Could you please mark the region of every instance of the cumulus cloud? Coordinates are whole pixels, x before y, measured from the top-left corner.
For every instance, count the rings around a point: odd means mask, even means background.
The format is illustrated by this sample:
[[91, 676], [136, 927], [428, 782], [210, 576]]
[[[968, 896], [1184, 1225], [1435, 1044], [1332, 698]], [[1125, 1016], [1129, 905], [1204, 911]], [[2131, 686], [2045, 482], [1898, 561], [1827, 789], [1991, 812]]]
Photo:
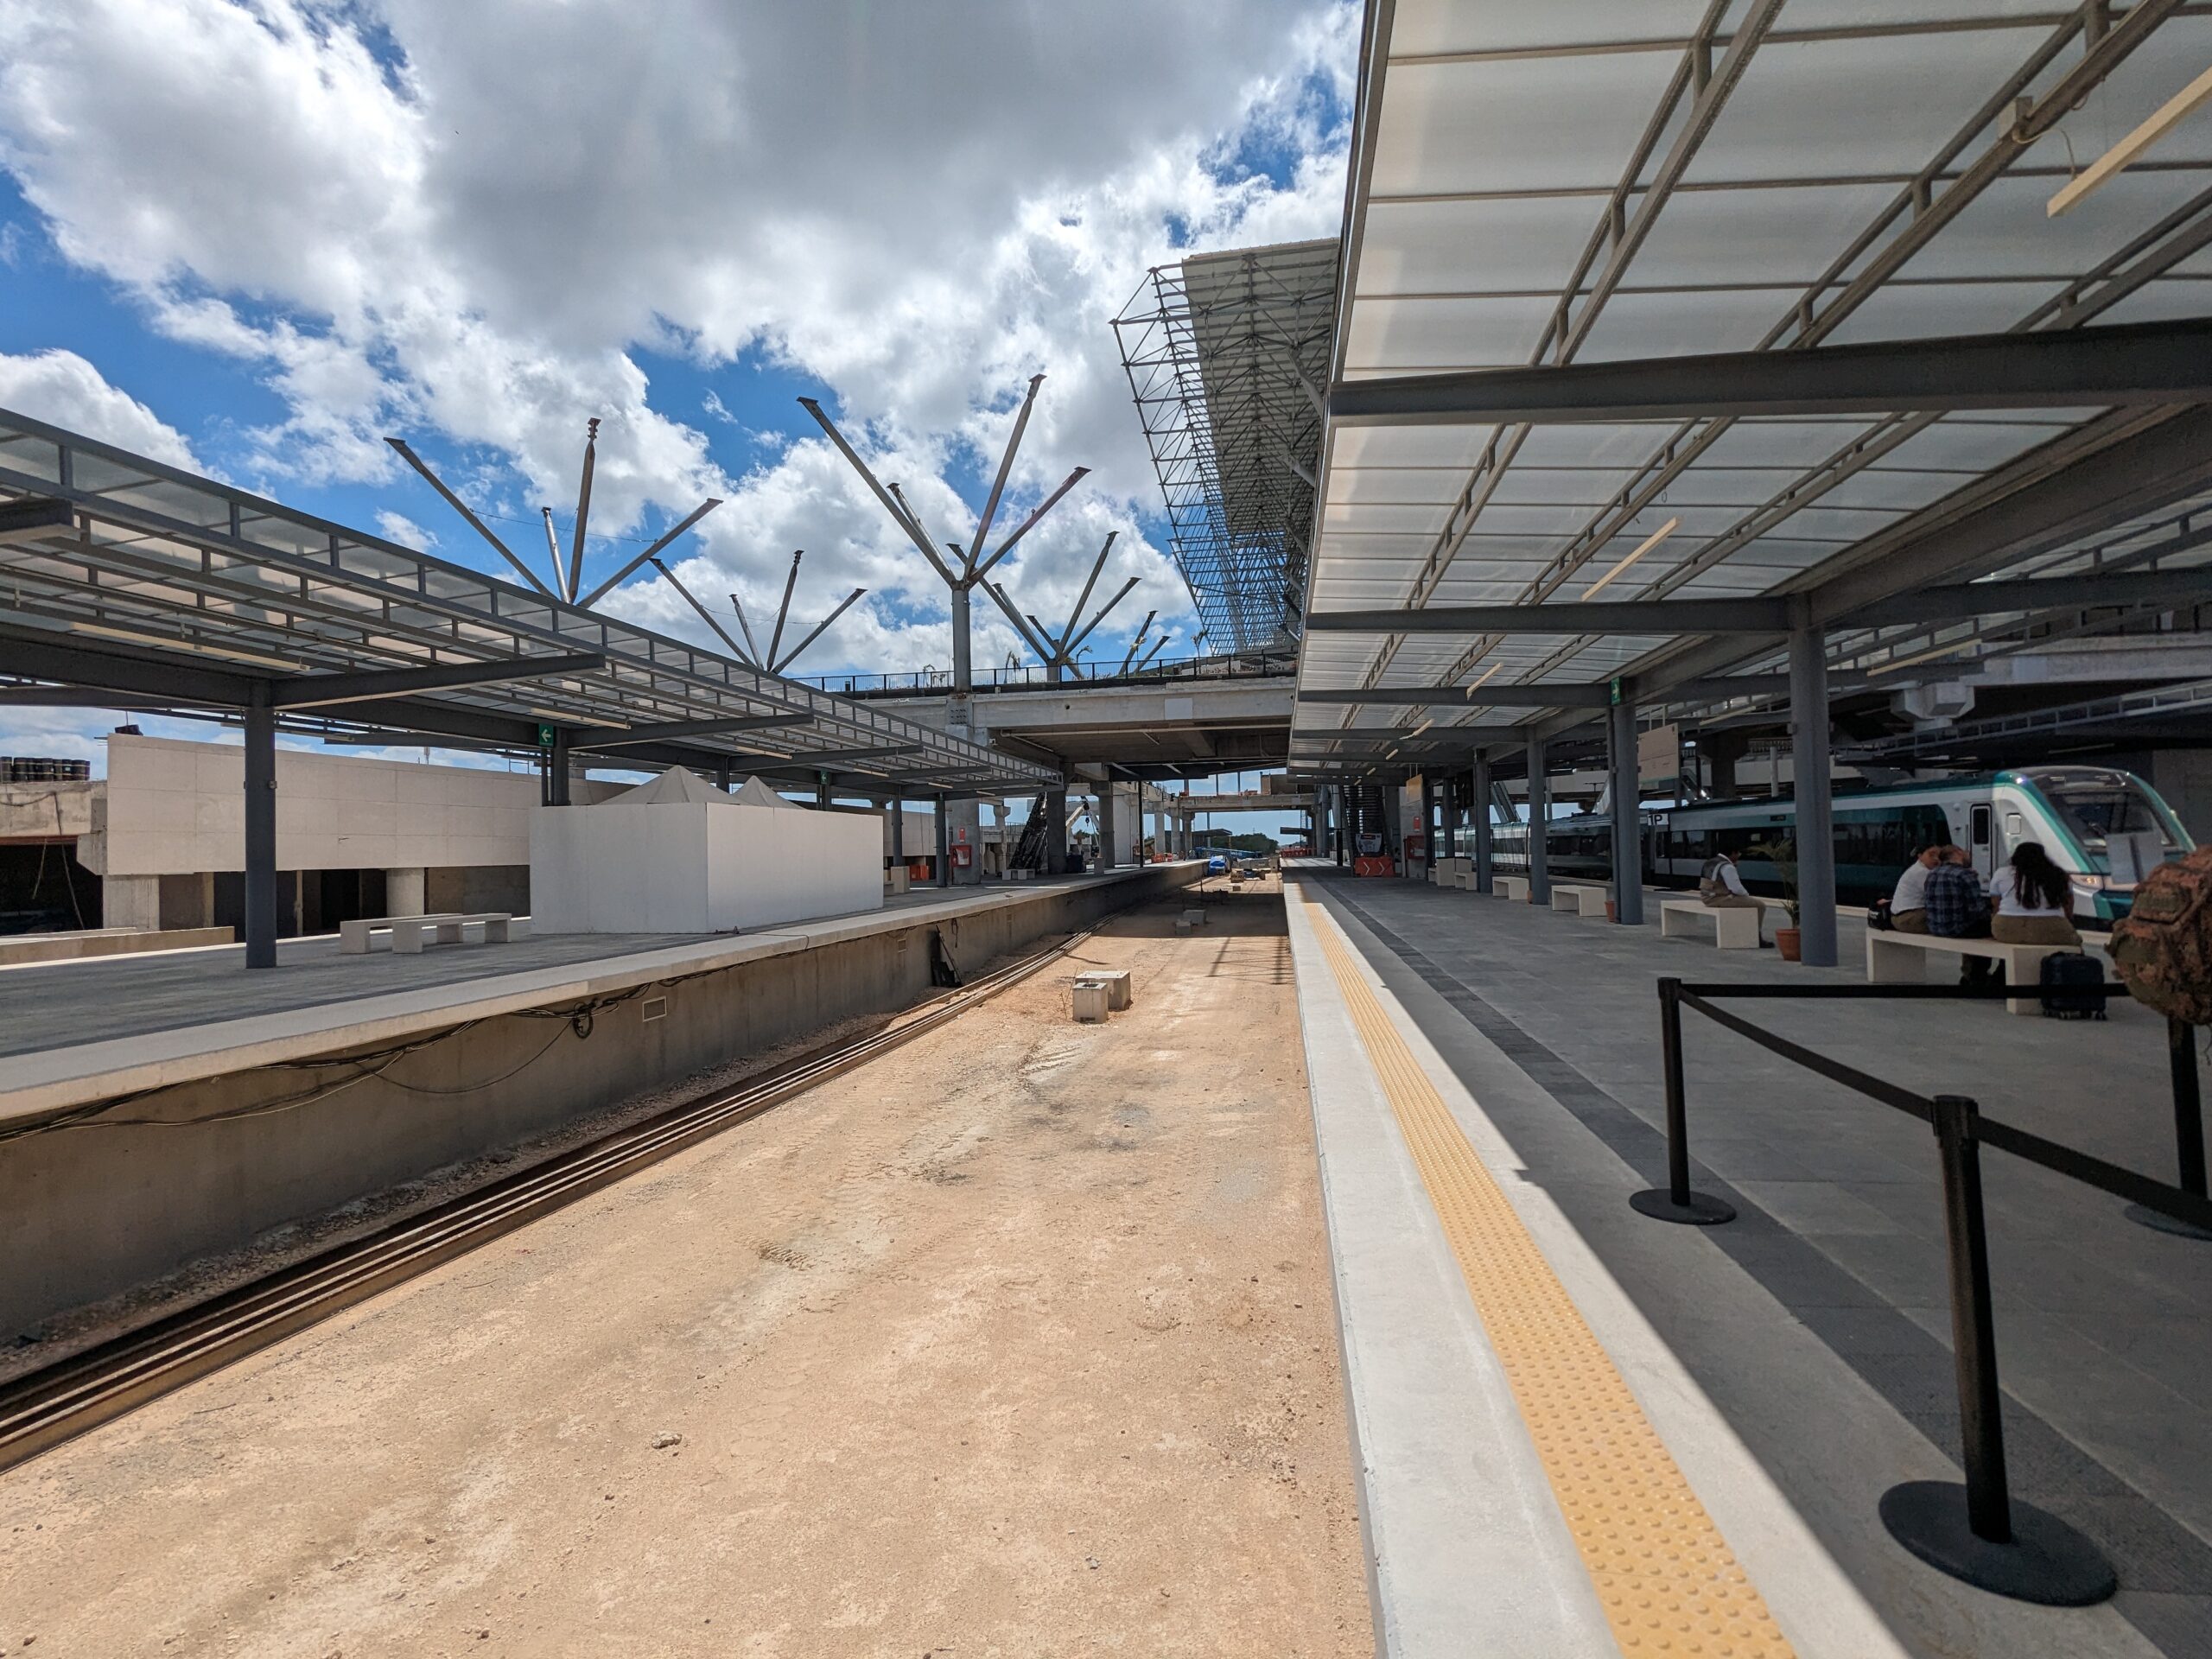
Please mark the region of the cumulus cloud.
[[201, 469], [184, 436], [143, 403], [109, 383], [94, 365], [72, 351], [54, 349], [25, 355], [0, 354], [0, 406], [116, 445], [178, 467]]
[[[1154, 489], [1109, 325], [1148, 267], [1186, 250], [1332, 233], [1342, 209], [1344, 132], [1358, 10], [1347, 0], [1223, 0], [1040, 8], [1011, 0], [862, 8], [679, 0], [655, 8], [584, 0], [550, 8], [505, 0], [0, 0], [0, 154], [67, 259], [129, 286], [167, 334], [251, 365], [288, 412], [245, 438], [257, 476], [398, 482], [383, 433], [438, 434], [512, 466], [519, 511], [572, 499], [582, 418], [601, 416], [594, 524], [618, 533], [722, 495], [681, 571], [695, 590], [772, 604], [791, 547], [805, 545], [816, 613], [855, 584], [872, 590], [810, 658], [911, 666], [942, 636], [943, 590], [833, 453], [814, 438], [765, 448], [759, 467], [736, 479], [715, 463], [699, 424], [727, 416], [718, 397], [657, 404], [641, 353], [679, 356], [706, 370], [762, 359], [828, 385], [849, 435], [897, 468], [941, 536], [973, 527], [947, 475], [990, 468], [1028, 374], [1049, 372], [1014, 481], [1017, 511], [1080, 462], [1097, 470], [1003, 574], [1057, 621], [1106, 528], [1123, 528], [1116, 558], [1147, 584], [1131, 602], [1181, 608], [1180, 584], [1135, 523]], [[705, 631], [664, 582], [623, 596], [632, 611], [697, 638]], [[977, 660], [1001, 657], [1014, 634], [983, 607]]]
[[435, 549], [440, 543], [437, 536], [404, 515], [390, 510], [379, 510], [376, 515], [377, 532], [385, 539], [419, 551], [427, 551]]

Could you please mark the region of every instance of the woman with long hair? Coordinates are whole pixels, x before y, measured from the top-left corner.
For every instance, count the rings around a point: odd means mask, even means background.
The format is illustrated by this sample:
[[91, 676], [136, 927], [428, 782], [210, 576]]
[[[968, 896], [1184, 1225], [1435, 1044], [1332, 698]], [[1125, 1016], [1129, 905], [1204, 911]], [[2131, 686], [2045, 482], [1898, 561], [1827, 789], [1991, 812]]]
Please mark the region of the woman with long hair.
[[2007, 867], [1997, 872], [1990, 889], [1997, 907], [1992, 924], [1992, 938], [2004, 944], [2080, 946], [2081, 940], [2071, 922], [2071, 884], [2068, 875], [2053, 862], [2038, 842], [2024, 842], [2016, 849]]

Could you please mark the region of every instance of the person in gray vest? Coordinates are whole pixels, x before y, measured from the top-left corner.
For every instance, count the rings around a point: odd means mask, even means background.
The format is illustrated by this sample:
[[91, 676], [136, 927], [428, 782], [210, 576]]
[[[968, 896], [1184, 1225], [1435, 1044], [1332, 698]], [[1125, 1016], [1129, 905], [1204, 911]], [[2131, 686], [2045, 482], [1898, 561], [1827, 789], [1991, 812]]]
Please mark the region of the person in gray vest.
[[1770, 948], [1770, 941], [1764, 937], [1764, 901], [1747, 892], [1734, 857], [1723, 850], [1707, 861], [1700, 872], [1699, 890], [1701, 904], [1710, 908], [1751, 908], [1760, 914], [1760, 947]]

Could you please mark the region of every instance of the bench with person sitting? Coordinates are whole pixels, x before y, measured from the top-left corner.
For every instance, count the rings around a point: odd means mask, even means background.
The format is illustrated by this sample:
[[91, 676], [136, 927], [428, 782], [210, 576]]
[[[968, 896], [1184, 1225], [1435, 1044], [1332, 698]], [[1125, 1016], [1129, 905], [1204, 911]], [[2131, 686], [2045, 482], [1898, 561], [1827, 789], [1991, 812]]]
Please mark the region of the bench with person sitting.
[[[1981, 984], [1998, 973], [2020, 995], [2006, 998], [2010, 1012], [2034, 1013], [2040, 1005], [2039, 981], [2044, 960], [2055, 953], [2081, 950], [2082, 942], [2070, 919], [2071, 883], [2037, 843], [2024, 842], [1986, 891], [1966, 849], [1948, 844], [1923, 851], [1932, 860], [1917, 886], [1920, 905], [1901, 912], [1893, 899], [1890, 930], [1869, 931], [1866, 950], [1869, 982], [1910, 982], [1920, 979], [1926, 957], [1934, 953], [1959, 957], [1961, 983]], [[1910, 868], [1899, 888], [1902, 894], [1913, 873]]]

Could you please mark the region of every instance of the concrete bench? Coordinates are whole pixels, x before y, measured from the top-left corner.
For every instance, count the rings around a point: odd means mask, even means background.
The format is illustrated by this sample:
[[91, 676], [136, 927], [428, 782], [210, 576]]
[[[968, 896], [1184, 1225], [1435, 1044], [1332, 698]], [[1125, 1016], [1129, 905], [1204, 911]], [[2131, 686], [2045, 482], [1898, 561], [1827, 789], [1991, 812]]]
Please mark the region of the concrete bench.
[[1670, 900], [1660, 904], [1662, 938], [1688, 934], [1693, 931], [1689, 925], [1692, 918], [1711, 918], [1714, 923], [1716, 948], [1725, 950], [1759, 948], [1759, 911], [1748, 907], [1714, 907], [1693, 900]]
[[1610, 890], [1607, 887], [1580, 883], [1562, 882], [1552, 884], [1550, 908], [1555, 912], [1573, 912], [1585, 917], [1605, 915]]
[[483, 943], [505, 943], [527, 935], [527, 918], [518, 920], [507, 912], [442, 912], [407, 917], [362, 918], [340, 922], [340, 950], [343, 954], [368, 954], [372, 934], [381, 931], [390, 932], [392, 951], [404, 954], [420, 954], [428, 942], [442, 944], [465, 943], [464, 928], [480, 925]]
[[1443, 860], [1440, 866], [1440, 885], [1456, 890], [1471, 890], [1472, 886], [1471, 860], [1467, 858], [1453, 857]]
[[1504, 874], [1493, 876], [1493, 887], [1498, 893], [1511, 902], [1524, 903], [1529, 901], [1530, 881], [1529, 877]]
[[1955, 938], [1903, 932], [1871, 931], [1866, 934], [1867, 976], [1869, 983], [1909, 983], [1924, 981], [1926, 966], [1931, 956], [1977, 957], [2002, 963], [2008, 988], [2024, 993], [2005, 998], [2006, 1011], [2016, 1015], [2041, 1013], [2040, 976], [2042, 961], [2048, 956], [2077, 950], [2070, 945], [2008, 944], [1985, 938]]

